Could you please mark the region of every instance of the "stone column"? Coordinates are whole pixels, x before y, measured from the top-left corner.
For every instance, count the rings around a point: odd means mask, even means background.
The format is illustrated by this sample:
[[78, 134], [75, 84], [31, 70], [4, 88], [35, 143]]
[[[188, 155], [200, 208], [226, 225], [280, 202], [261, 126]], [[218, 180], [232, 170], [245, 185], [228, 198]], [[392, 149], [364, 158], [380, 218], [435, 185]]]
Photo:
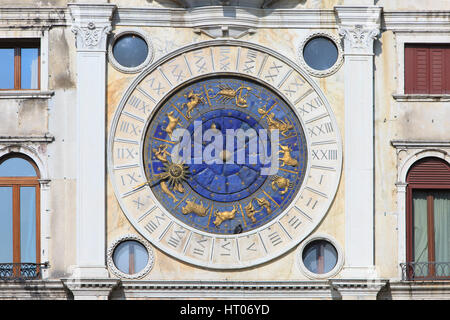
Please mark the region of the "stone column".
[[373, 6], [336, 6], [340, 35], [344, 38], [345, 76], [345, 140], [344, 147], [345, 197], [345, 268], [343, 273], [345, 277], [370, 279], [374, 278], [374, 135], [374, 100], [373, 96], [374, 86], [373, 60], [374, 61], [373, 41], [379, 33], [381, 8]]
[[[41, 217], [40, 221], [41, 247], [41, 254], [40, 259], [41, 263], [49, 262], [49, 243], [51, 236], [51, 228], [50, 223], [51, 219], [50, 198], [50, 179], [39, 179], [40, 189], [40, 205]], [[49, 275], [48, 274], [48, 269], [42, 269], [42, 279], [47, 279]]]
[[72, 18], [72, 30], [76, 36], [77, 58], [77, 117], [76, 121], [77, 133], [77, 206], [76, 210], [77, 216], [76, 234], [77, 238], [77, 264], [74, 270], [73, 277], [78, 278], [105, 278], [109, 276], [106, 268], [105, 245], [105, 234], [106, 230], [105, 219], [105, 174], [106, 170], [105, 127], [106, 109], [105, 105], [106, 87], [106, 58], [107, 36], [111, 29], [111, 20], [115, 5], [107, 4], [80, 4], [68, 4]]

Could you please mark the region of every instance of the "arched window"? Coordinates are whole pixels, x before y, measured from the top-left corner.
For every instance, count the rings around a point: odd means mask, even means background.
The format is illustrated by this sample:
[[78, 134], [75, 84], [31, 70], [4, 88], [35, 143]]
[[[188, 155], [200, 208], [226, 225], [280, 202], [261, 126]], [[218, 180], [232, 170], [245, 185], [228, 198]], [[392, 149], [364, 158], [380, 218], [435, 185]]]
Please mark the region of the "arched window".
[[408, 279], [437, 279], [450, 277], [450, 166], [443, 159], [429, 157], [417, 161], [410, 169], [407, 176], [407, 243]]
[[39, 174], [38, 168], [33, 161], [24, 155], [14, 153], [6, 156], [0, 159], [0, 272], [0, 278], [32, 278], [38, 276], [39, 272], [40, 254], [40, 197]]

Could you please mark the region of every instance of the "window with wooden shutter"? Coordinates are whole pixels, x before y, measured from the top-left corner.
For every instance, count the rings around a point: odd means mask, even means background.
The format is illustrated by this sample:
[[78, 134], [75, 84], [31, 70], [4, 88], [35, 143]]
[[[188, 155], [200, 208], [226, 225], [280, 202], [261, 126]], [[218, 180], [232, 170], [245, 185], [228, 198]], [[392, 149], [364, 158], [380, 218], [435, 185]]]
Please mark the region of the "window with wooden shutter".
[[450, 279], [450, 167], [447, 162], [439, 158], [429, 157], [419, 160], [409, 171], [407, 177], [407, 199], [406, 203], [407, 213], [406, 217], [407, 229], [407, 276], [409, 280], [438, 279]]
[[405, 44], [405, 94], [445, 94], [450, 93], [450, 44]]

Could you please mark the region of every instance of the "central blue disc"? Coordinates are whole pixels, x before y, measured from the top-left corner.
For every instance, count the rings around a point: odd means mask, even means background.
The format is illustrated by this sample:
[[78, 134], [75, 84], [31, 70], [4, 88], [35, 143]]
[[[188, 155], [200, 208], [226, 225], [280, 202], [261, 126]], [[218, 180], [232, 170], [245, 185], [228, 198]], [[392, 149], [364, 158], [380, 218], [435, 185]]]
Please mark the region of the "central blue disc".
[[[296, 113], [277, 92], [259, 82], [241, 76], [219, 75], [188, 83], [171, 93], [156, 110], [148, 126], [144, 144], [144, 161], [149, 185], [157, 200], [168, 212], [187, 225], [201, 231], [224, 235], [251, 231], [267, 223], [282, 213], [297, 196], [306, 173], [307, 163], [307, 147], [305, 134]], [[279, 133], [279, 143], [271, 135], [275, 128]], [[272, 154], [277, 154], [279, 158], [272, 159]], [[275, 167], [274, 171], [268, 169]]]
[[[211, 156], [218, 159], [220, 163], [206, 164], [203, 160], [201, 164], [191, 164], [189, 167], [192, 178], [188, 183], [194, 191], [207, 198], [212, 200], [225, 202], [236, 201], [249, 196], [259, 189], [268, 176], [259, 175], [262, 165], [259, 157], [251, 157], [250, 151], [254, 148], [258, 149], [258, 130], [263, 128], [253, 117], [239, 110], [227, 109], [222, 109], [209, 112], [202, 115], [202, 132], [204, 133], [208, 130], [213, 130], [222, 135], [222, 144], [223, 148], [222, 152], [211, 152]], [[240, 144], [235, 137], [231, 146], [227, 146], [227, 130], [235, 130], [242, 129], [242, 135], [246, 132], [249, 134], [256, 133], [256, 138], [251, 140], [249, 136], [244, 136], [245, 138]], [[212, 147], [213, 144], [218, 142], [212, 138], [213, 141], [206, 142], [201, 140], [200, 145], [203, 155], [208, 146]], [[192, 124], [187, 128], [191, 133], [193, 145], [199, 143], [194, 140], [194, 125]], [[241, 159], [237, 156], [241, 152]]]

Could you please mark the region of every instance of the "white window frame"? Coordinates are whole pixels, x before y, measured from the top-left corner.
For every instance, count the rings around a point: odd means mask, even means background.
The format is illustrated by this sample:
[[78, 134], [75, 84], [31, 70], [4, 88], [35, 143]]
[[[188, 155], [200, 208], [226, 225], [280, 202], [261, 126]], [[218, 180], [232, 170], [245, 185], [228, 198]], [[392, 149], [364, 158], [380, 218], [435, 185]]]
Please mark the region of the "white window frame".
[[398, 280], [402, 279], [402, 271], [399, 263], [406, 263], [406, 248], [407, 244], [406, 233], [406, 193], [407, 181], [406, 183], [407, 174], [410, 168], [421, 159], [428, 157], [436, 157], [444, 160], [450, 165], [450, 141], [412, 141], [414, 140], [399, 141], [395, 140], [390, 142], [396, 150], [397, 166], [397, 182], [395, 183], [397, 192], [397, 218], [398, 252], [398, 261], [397, 265], [398, 271]]
[[5, 40], [14, 38], [27, 39], [40, 39], [40, 89], [34, 90], [4, 90], [0, 91], [0, 99], [41, 98], [49, 98], [54, 94], [48, 88], [48, 79], [49, 71], [48, 67], [49, 63], [49, 30], [24, 30], [20, 32], [8, 30], [0, 30], [0, 40]]
[[[0, 158], [11, 153], [19, 153], [27, 156], [34, 161], [39, 170], [40, 176], [39, 180], [40, 188], [40, 219], [41, 223], [40, 228], [40, 246], [41, 250], [40, 255], [40, 259], [41, 263], [45, 263], [49, 262], [49, 251], [51, 235], [50, 217], [51, 213], [50, 196], [51, 192], [50, 185], [50, 180], [48, 172], [47, 154], [45, 150], [46, 148], [41, 147], [55, 140], [52, 136], [44, 136], [40, 137], [36, 136], [32, 137], [0, 137]], [[49, 276], [49, 269], [42, 269], [41, 279], [47, 279]]]

